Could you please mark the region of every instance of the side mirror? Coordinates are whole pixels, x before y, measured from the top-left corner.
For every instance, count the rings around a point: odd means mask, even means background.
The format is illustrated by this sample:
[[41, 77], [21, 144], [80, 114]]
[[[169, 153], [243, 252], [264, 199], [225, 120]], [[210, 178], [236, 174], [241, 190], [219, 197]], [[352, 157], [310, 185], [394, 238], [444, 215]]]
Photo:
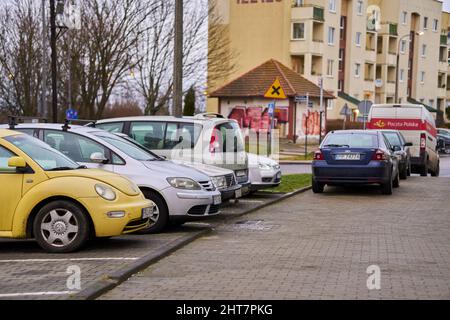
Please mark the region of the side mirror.
[[23, 158], [19, 157], [11, 157], [8, 161], [8, 167], [12, 168], [21, 169], [26, 168], [27, 166], [26, 162]]
[[395, 153], [396, 152], [402, 151], [402, 148], [399, 146], [393, 146], [392, 149]]
[[405, 147], [413, 147], [413, 143], [405, 143]]
[[104, 164], [108, 163], [108, 159], [106, 159], [104, 155], [102, 153], [99, 152], [91, 154], [90, 159], [93, 163]]

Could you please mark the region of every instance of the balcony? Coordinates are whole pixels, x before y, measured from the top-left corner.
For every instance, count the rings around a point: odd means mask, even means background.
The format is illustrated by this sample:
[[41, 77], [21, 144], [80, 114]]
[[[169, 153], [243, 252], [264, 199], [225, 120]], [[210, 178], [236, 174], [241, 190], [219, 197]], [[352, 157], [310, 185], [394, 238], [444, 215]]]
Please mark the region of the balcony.
[[291, 41], [290, 47], [291, 55], [302, 55], [307, 53], [318, 54], [323, 54], [324, 50], [324, 43], [321, 41], [312, 41], [309, 39], [305, 40], [297, 40]]
[[438, 71], [443, 73], [447, 73], [449, 68], [449, 65], [447, 61], [439, 61], [438, 66]]
[[375, 92], [375, 84], [373, 79], [367, 78], [366, 78], [364, 82], [363, 87], [364, 92]]
[[440, 45], [443, 46], [447, 46], [448, 38], [448, 36], [446, 35], [441, 35], [440, 38]]
[[389, 35], [396, 36], [398, 36], [398, 29], [397, 24], [390, 23], [389, 26]]
[[397, 56], [395, 53], [387, 52], [389, 53], [384, 52], [378, 54], [376, 60], [378, 64], [384, 64], [392, 66], [396, 66], [397, 62]]
[[385, 34], [396, 37], [398, 36], [398, 25], [395, 23], [386, 22], [382, 22], [381, 24], [381, 28], [378, 33], [381, 34]]
[[319, 6], [308, 4], [304, 4], [300, 6], [293, 4], [292, 9], [292, 20], [313, 20], [321, 22], [324, 22], [324, 8]]

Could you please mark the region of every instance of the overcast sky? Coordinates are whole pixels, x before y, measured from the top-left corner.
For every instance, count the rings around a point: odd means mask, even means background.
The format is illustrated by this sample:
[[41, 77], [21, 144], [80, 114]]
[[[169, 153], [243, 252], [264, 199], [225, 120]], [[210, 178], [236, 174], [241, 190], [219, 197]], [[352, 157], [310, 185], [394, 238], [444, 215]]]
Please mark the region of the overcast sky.
[[444, 4], [443, 8], [444, 6], [444, 11], [450, 12], [450, 0], [444, 0], [444, 2], [443, 0]]

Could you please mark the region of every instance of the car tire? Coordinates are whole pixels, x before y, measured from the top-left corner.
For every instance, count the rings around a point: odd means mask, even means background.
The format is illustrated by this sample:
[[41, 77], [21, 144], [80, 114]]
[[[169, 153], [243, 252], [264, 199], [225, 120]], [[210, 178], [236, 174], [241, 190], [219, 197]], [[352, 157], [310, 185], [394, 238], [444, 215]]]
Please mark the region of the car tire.
[[427, 177], [429, 172], [428, 165], [428, 161], [426, 161], [425, 165], [421, 168], [420, 173], [421, 176], [423, 177]]
[[404, 168], [400, 171], [400, 179], [403, 180], [407, 180], [408, 176], [408, 165], [406, 164]]
[[392, 172], [391, 175], [389, 177], [388, 182], [381, 185], [381, 191], [383, 195], [392, 195], [393, 193], [393, 189]]
[[393, 188], [399, 188], [400, 186], [400, 173], [397, 173], [397, 175], [395, 179], [393, 181]]
[[44, 206], [37, 214], [34, 220], [33, 227], [33, 233], [36, 240], [41, 247], [46, 251], [50, 253], [69, 253], [77, 251], [83, 247], [88, 241], [90, 237], [90, 222], [84, 210], [78, 205], [72, 202], [63, 200], [54, 201]]
[[431, 173], [432, 178], [433, 177], [439, 177], [440, 173], [440, 162], [438, 162], [437, 167], [434, 172], [433, 170]]
[[312, 182], [312, 187], [313, 193], [318, 194], [322, 194], [324, 192], [325, 184], [323, 183], [316, 182], [314, 179]]
[[164, 230], [167, 226], [169, 218], [169, 214], [166, 202], [164, 200], [161, 196], [154, 192], [144, 190], [143, 193], [146, 199], [148, 199], [154, 202], [156, 207], [155, 206], [155, 211], [153, 216], [150, 220], [150, 225], [148, 228], [141, 230], [136, 233], [141, 234], [154, 234], [159, 233]]

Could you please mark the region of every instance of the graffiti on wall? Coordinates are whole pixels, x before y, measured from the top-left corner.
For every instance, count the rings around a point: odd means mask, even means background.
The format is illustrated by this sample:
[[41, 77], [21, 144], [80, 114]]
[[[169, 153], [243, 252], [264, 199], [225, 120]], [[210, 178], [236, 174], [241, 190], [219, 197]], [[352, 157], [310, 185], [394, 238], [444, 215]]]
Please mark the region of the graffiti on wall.
[[[271, 120], [268, 112], [268, 108], [264, 107], [243, 107], [238, 106], [233, 109], [230, 113], [228, 117], [229, 118], [237, 121], [242, 129], [248, 129], [254, 132], [259, 133], [265, 133], [269, 131], [270, 127]], [[275, 114], [275, 127], [277, 128], [279, 125], [288, 123], [288, 107], [281, 107], [276, 109]]]

